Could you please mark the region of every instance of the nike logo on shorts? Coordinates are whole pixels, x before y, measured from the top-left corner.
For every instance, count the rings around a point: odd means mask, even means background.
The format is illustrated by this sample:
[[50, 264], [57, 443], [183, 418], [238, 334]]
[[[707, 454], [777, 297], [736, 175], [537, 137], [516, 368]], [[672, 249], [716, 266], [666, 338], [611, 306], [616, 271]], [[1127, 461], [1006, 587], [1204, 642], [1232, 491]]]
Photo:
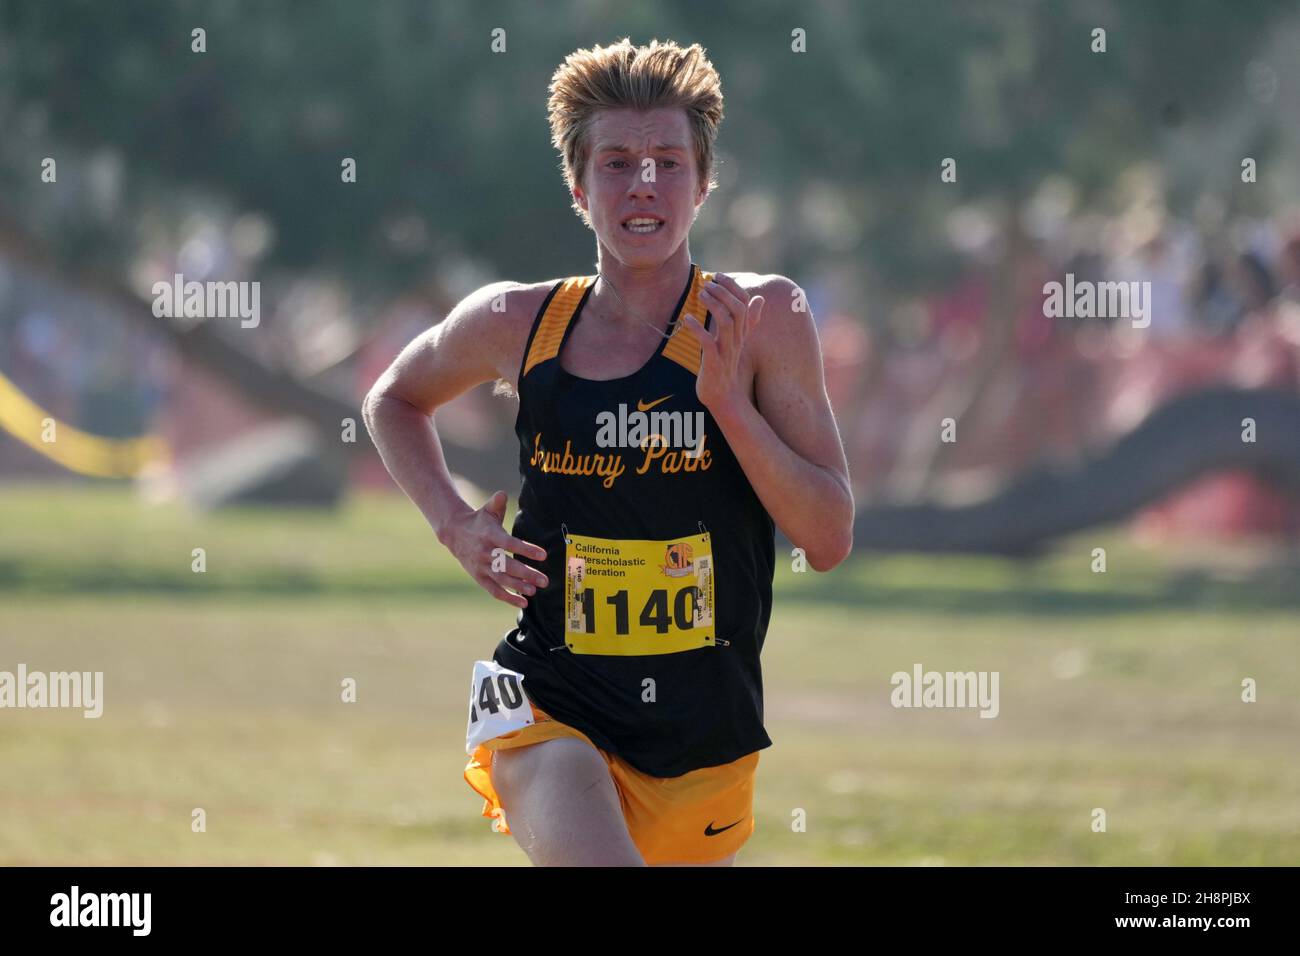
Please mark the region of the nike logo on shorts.
[[713, 829], [713, 825], [712, 820], [706, 828], [704, 832], [706, 836], [712, 836], [717, 835], [739, 824], [744, 818], [740, 819], [731, 824], [718, 829]]

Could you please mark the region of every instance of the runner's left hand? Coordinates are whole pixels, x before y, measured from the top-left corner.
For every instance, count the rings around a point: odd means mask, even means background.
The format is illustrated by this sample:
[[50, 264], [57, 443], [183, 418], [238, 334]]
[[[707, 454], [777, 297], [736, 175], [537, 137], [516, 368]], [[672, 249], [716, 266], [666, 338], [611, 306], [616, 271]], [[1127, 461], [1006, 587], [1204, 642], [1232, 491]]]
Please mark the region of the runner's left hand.
[[687, 314], [685, 320], [695, 332], [702, 345], [701, 366], [696, 385], [697, 398], [715, 415], [733, 405], [750, 401], [747, 389], [741, 379], [741, 355], [748, 335], [759, 322], [764, 302], [762, 295], [751, 295], [729, 276], [719, 273], [701, 289], [700, 299], [712, 315], [713, 332], [706, 330], [694, 316]]

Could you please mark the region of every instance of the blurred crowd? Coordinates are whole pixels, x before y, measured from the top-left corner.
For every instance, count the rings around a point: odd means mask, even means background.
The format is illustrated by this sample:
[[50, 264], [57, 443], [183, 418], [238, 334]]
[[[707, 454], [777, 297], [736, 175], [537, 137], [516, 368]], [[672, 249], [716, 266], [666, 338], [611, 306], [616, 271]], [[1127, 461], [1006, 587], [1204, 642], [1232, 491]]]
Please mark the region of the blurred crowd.
[[[133, 437], [149, 432], [162, 408], [178, 364], [173, 351], [161, 340], [134, 323], [124, 321], [119, 312], [87, 295], [24, 275], [0, 257], [0, 370], [30, 399], [52, 416], [89, 432], [110, 437]], [[8, 444], [13, 454], [0, 454], [0, 468], [13, 471], [20, 461], [37, 465], [27, 454]]]
[[[1143, 221], [1075, 219], [1025, 235], [1008, 271], [998, 243], [970, 250], [958, 281], [943, 292], [901, 303], [882, 321], [865, 324], [848, 309], [834, 310], [820, 322], [830, 393], [841, 424], [860, 500], [912, 499], [926, 494], [964, 501], [990, 492], [1014, 473], [1036, 465], [1077, 464], [1137, 425], [1154, 408], [1187, 391], [1215, 384], [1300, 392], [1300, 226], [1288, 219], [1239, 221], [1208, 235], [1187, 224], [1162, 214]], [[1225, 532], [1296, 529], [1297, 510], [1279, 491], [1242, 472], [1207, 477], [1139, 516], [1145, 530]], [[1150, 326], [1137, 330], [1128, 318], [1050, 318], [1044, 307], [1046, 283], [1064, 281], [1066, 275], [1095, 282], [1150, 282]], [[959, 421], [956, 443], [935, 444], [943, 418]]]
[[[1216, 383], [1300, 392], [1300, 227], [1285, 218], [1220, 222], [1211, 231], [1155, 211], [1101, 216], [1045, 214], [1031, 203], [1018, 237], [992, 228], [953, 230], [964, 265], [943, 291], [859, 307], [814, 281], [808, 288], [825, 354], [827, 386], [839, 421], [859, 502], [932, 497], [962, 501], [988, 494], [1017, 472], [1042, 464], [1077, 464], [1138, 424], [1151, 410], [1182, 392]], [[183, 451], [238, 433], [265, 419], [209, 374], [182, 365], [166, 342], [77, 294], [25, 281], [0, 263], [0, 369], [49, 413], [91, 432], [120, 437], [158, 430]], [[1246, 473], [1223, 473], [1203, 480], [1145, 511], [1138, 521], [1146, 529], [1233, 532], [1296, 528], [1296, 507], [1281, 494]], [[357, 399], [403, 345], [438, 318], [428, 294], [399, 297], [362, 335], [332, 335], [334, 341], [359, 343], [349, 361]], [[1150, 282], [1150, 327], [1138, 330], [1125, 318], [1052, 318], [1044, 311], [1045, 284], [1066, 277], [1097, 282]], [[511, 441], [511, 404], [481, 390], [448, 407], [439, 424], [447, 438], [484, 454]], [[303, 323], [279, 320], [297, 313], [283, 305], [266, 317], [259, 345], [303, 330]], [[29, 452], [0, 437], [0, 473], [43, 468]], [[338, 304], [321, 310], [317, 295], [303, 313], [328, 313], [330, 329], [351, 321]], [[382, 467], [375, 462], [356, 471], [362, 485], [387, 486]], [[948, 444], [936, 440], [947, 417], [955, 421], [958, 441]]]

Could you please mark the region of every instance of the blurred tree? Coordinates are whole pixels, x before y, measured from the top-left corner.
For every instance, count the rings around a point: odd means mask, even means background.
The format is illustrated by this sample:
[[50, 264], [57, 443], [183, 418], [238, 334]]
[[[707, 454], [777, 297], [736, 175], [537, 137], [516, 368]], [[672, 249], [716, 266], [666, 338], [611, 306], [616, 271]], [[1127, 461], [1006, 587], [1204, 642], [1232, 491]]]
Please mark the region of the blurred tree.
[[[776, 261], [749, 266], [807, 276], [829, 264], [854, 273], [879, 301], [950, 280], [956, 265], [946, 230], [952, 209], [968, 203], [989, 208], [1005, 239], [977, 374], [944, 400], [960, 412], [976, 405], [1008, 345], [1022, 204], [1045, 176], [1061, 174], [1078, 184], [1083, 203], [1096, 202], [1129, 162], [1155, 153], [1170, 128], [1243, 108], [1245, 61], [1280, 17], [1295, 10], [1290, 0], [1255, 0], [1247, 9], [1209, 0], [933, 4], [896, 0], [863, 5], [837, 0], [807, 7], [770, 0], [620, 4], [608, 2], [465, 4], [404, 0], [267, 4], [243, 0], [205, 0], [48, 3], [0, 0], [0, 245], [68, 282], [112, 286], [125, 303], [136, 293], [142, 253], [183, 237], [195, 213], [261, 222], [269, 239], [253, 256], [256, 276], [334, 275], [346, 284], [360, 313], [377, 314], [384, 299], [433, 280], [460, 295], [476, 280], [570, 275], [592, 259], [592, 237], [570, 210], [545, 118], [546, 82], [568, 51], [629, 36], [703, 43], [722, 75], [728, 104], [720, 142], [724, 188], [697, 229], [697, 260], [725, 241], [733, 204], [751, 195], [771, 198]], [[272, 373], [202, 327], [188, 336], [190, 354], [274, 404], [301, 414], [321, 397], [279, 369]], [[40, 182], [40, 163], [47, 156], [59, 159], [59, 189]], [[957, 182], [941, 182], [940, 161], [957, 159]], [[343, 158], [356, 159], [356, 183], [341, 180]], [[192, 51], [194, 29], [205, 30], [206, 52]], [[806, 53], [792, 52], [794, 30], [805, 31]], [[495, 28], [505, 29], [505, 51], [491, 49]], [[1105, 30], [1105, 53], [1094, 50], [1097, 29]], [[1192, 164], [1206, 178], [1228, 174]]]
[[[546, 84], [553, 69], [570, 50], [630, 34], [639, 42], [657, 36], [704, 44], [721, 73], [729, 102], [720, 147], [736, 172], [727, 192], [764, 192], [778, 198], [786, 269], [797, 275], [827, 256], [850, 257], [898, 288], [917, 288], [946, 275], [944, 220], [956, 203], [989, 200], [1019, 201], [1047, 174], [1066, 174], [1094, 199], [1133, 158], [1152, 154], [1169, 126], [1240, 106], [1245, 97], [1244, 60], [1290, 1], [1256, 0], [1247, 10], [1212, 0], [1161, 0], [1139, 4], [1019, 1], [944, 6], [893, 0], [865, 6], [836, 1], [805, 8], [780, 2], [665, 3], [445, 4], [413, 0], [264, 4], [245, 0], [50, 4], [7, 0], [0, 5], [0, 112], [5, 214], [44, 240], [65, 263], [97, 264], [124, 273], [142, 240], [145, 224], [188, 214], [195, 196], [265, 217], [275, 232], [263, 267], [338, 273], [364, 302], [417, 282], [439, 255], [467, 256], [522, 279], [566, 274], [592, 254], [591, 237], [569, 210], [545, 118]], [[63, 177], [74, 178], [96, 157], [115, 156], [122, 170], [115, 215], [95, 215], [87, 198], [71, 206], [38, 181], [39, 159], [58, 156]], [[820, 217], [805, 204], [811, 184], [825, 184], [843, 207], [839, 218]], [[943, 157], [958, 160], [957, 183], [939, 181]], [[357, 182], [341, 182], [342, 158], [357, 160]], [[206, 53], [191, 52], [191, 30], [206, 29]], [[493, 28], [506, 29], [506, 52], [491, 52]], [[806, 31], [807, 53], [790, 52], [795, 28]], [[1106, 30], [1106, 53], [1091, 52], [1095, 28]]]

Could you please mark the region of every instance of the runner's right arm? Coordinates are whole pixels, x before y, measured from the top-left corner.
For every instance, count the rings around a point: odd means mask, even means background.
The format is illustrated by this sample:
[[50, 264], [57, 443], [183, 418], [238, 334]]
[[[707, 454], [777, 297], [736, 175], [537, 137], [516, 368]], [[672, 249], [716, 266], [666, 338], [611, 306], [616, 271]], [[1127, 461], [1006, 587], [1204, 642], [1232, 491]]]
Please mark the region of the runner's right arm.
[[[474, 509], [456, 491], [444, 457], [434, 421], [434, 410], [475, 386], [497, 379], [511, 381], [517, 373], [529, 327], [520, 317], [531, 319], [535, 287], [504, 281], [483, 287], [461, 301], [444, 320], [408, 344], [366, 395], [362, 408], [365, 423], [390, 474], [429, 522], [440, 542], [454, 555], [473, 579], [496, 599], [524, 608], [527, 599], [506, 589], [528, 594], [547, 583], [543, 573], [510, 557], [503, 572], [491, 571], [493, 548], [542, 560], [546, 552], [536, 545], [511, 537], [503, 527], [506, 493], [498, 490], [482, 508]], [[493, 301], [504, 294], [507, 309], [493, 312]]]

